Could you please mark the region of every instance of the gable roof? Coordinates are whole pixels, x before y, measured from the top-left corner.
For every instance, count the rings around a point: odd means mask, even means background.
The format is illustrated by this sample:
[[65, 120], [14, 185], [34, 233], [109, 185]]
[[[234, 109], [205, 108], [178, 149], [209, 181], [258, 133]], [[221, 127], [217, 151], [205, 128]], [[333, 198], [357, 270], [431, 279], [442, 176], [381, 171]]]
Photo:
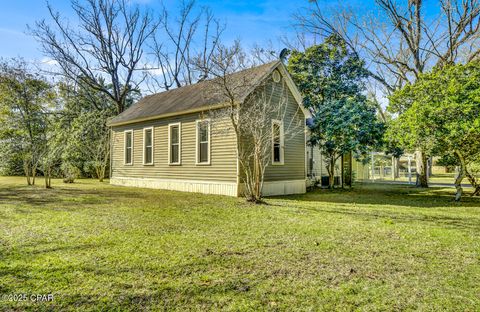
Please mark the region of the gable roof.
[[[108, 122], [108, 126], [114, 126], [149, 120], [152, 120], [164, 117], [202, 111], [210, 108], [225, 101], [224, 97], [220, 94], [211, 91], [215, 85], [215, 79], [211, 80], [207, 80], [194, 84], [167, 91], [146, 96], [117, 116], [112, 119]], [[256, 86], [264, 79], [273, 72], [273, 70], [281, 65], [281, 72], [284, 76], [286, 71], [280, 61], [275, 61], [269, 63], [234, 73], [228, 76], [229, 82], [239, 86], [238, 94], [239, 101], [242, 102], [252, 90], [251, 86]], [[293, 84], [295, 90], [292, 90], [297, 100], [300, 93]], [[248, 79], [248, 85], [241, 82]], [[303, 105], [300, 100], [299, 106], [303, 109]], [[291, 84], [288, 85], [292, 88]]]

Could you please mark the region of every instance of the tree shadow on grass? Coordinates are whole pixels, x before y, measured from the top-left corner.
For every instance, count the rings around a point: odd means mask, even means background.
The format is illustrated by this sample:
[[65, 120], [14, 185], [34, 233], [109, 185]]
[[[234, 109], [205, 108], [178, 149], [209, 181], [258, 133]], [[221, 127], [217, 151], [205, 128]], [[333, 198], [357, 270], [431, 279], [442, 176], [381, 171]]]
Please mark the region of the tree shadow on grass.
[[[203, 273], [198, 272], [198, 264], [193, 261], [187, 264], [185, 270], [189, 272], [195, 272], [188, 278], [181, 274], [182, 270], [175, 272], [132, 266], [110, 268], [100, 267], [96, 270], [88, 266], [64, 267], [53, 267], [41, 274], [46, 274], [44, 282], [52, 278], [51, 287], [55, 287], [57, 277], [66, 274], [74, 274], [74, 271], [82, 272], [81, 276], [89, 276], [94, 274], [90, 283], [95, 283], [96, 288], [100, 287], [107, 292], [99, 293], [92, 289], [92, 293], [88, 293], [88, 287], [82, 287], [78, 292], [72, 288], [68, 288], [63, 292], [59, 290], [54, 292], [55, 302], [43, 302], [33, 305], [28, 305], [28, 310], [32, 308], [37, 311], [44, 309], [50, 311], [52, 307], [59, 309], [74, 306], [80, 310], [93, 310], [97, 311], [108, 310], [143, 310], [155, 307], [163, 307], [171, 309], [184, 305], [188, 306], [197, 305], [211, 306], [216, 305], [214, 297], [220, 295], [243, 296], [257, 286], [258, 282], [247, 277], [233, 276], [219, 279], [218, 277], [210, 279], [204, 277]], [[170, 281], [179, 281], [172, 284], [158, 283], [159, 278], [151, 280], [140, 289], [135, 289], [135, 275], [144, 276], [150, 274], [168, 275]], [[0, 276], [5, 275], [18, 276], [21, 280], [33, 277], [28, 272], [33, 269], [27, 265], [13, 268], [0, 270]], [[211, 264], [215, 263], [212, 258], [212, 262], [201, 260], [206, 263], [201, 268], [207, 273]], [[0, 292], [8, 293], [14, 291], [13, 287], [7, 286], [2, 289], [0, 283]], [[37, 293], [38, 289], [32, 289], [30, 293]]]
[[458, 203], [454, 201], [454, 189], [434, 188], [422, 189], [411, 186], [397, 185], [373, 184], [357, 184], [351, 189], [337, 189], [333, 190], [317, 189], [306, 194], [290, 196], [280, 196], [276, 198], [284, 200], [290, 200], [310, 202], [348, 204], [392, 206], [419, 208], [471, 207], [480, 208], [480, 197], [472, 197], [466, 192], [462, 198], [462, 201]]
[[398, 213], [390, 211], [386, 212], [351, 209], [347, 208], [322, 208], [318, 209], [312, 208], [301, 208], [317, 213], [325, 213], [338, 214], [344, 216], [348, 216], [367, 221], [371, 221], [378, 220], [379, 222], [383, 222], [394, 225], [396, 223], [413, 223], [418, 222], [441, 227], [459, 230], [472, 230], [480, 233], [480, 218], [463, 217], [453, 217], [441, 214], [433, 215], [429, 214], [402, 212], [399, 211]]
[[[381, 222], [402, 223], [420, 222], [425, 224], [454, 229], [480, 231], [480, 198], [473, 198], [467, 195], [459, 204], [453, 200], [452, 190], [439, 188], [421, 189], [407, 186], [387, 185], [377, 185], [358, 185], [352, 190], [317, 190], [303, 195], [278, 197], [276, 198], [287, 202], [287, 205], [312, 213], [328, 213], [357, 218], [366, 221], [377, 220]], [[468, 214], [463, 208], [479, 208], [477, 216], [471, 209]], [[300, 205], [295, 205], [295, 202], [300, 202]], [[455, 216], [454, 211], [460, 212]]]
[[135, 198], [138, 194], [124, 190], [115, 190], [115, 192], [108, 192], [105, 190], [68, 188], [56, 187], [52, 189], [46, 189], [38, 187], [2, 187], [0, 190], [0, 204], [11, 204], [16, 205], [16, 212], [21, 213], [33, 213], [32, 209], [26, 209], [17, 206], [21, 205], [46, 207], [51, 205], [58, 206], [76, 206], [80, 208], [80, 205], [96, 205], [110, 203], [114, 199], [123, 198]]

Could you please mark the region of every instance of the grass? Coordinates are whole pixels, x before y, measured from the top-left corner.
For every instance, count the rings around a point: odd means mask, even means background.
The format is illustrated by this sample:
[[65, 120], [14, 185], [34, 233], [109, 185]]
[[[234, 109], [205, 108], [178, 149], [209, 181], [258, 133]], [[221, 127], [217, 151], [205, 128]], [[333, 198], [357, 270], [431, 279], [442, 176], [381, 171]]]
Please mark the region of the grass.
[[[455, 181], [455, 173], [445, 173], [443, 174], [435, 174], [429, 177], [429, 183], [432, 184], [446, 184], [453, 185]], [[406, 176], [402, 173], [400, 177], [401, 178], [392, 179], [391, 175], [386, 175], [385, 177], [381, 178], [380, 179], [378, 175], [376, 175], [376, 181], [388, 181], [407, 182], [409, 181], [408, 176]], [[466, 177], [464, 179], [462, 184], [467, 187], [471, 187]], [[416, 174], [412, 173], [412, 183], [415, 183], [415, 175]]]
[[[280, 311], [357, 310], [364, 311], [437, 310], [474, 311], [480, 307], [480, 200], [468, 197], [460, 204], [453, 203], [452, 189], [421, 190], [402, 185], [365, 184], [356, 186], [353, 190], [317, 191], [304, 195], [266, 199], [269, 205], [253, 205], [245, 203], [242, 199], [166, 191], [116, 187], [87, 179], [67, 186], [55, 179], [52, 190], [25, 186], [21, 178], [0, 178], [0, 305], [0, 310], [117, 310], [223, 310], [234, 311], [263, 310]], [[4, 299], [10, 294], [54, 294], [52, 302], [12, 301]]]

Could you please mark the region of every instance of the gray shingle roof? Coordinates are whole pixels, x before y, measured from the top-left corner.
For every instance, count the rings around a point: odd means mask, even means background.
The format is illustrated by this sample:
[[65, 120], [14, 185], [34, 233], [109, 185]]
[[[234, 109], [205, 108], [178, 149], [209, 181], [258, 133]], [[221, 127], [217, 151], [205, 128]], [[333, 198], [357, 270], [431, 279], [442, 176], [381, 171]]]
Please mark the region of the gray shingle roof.
[[[159, 116], [172, 114], [199, 109], [224, 102], [225, 98], [218, 92], [214, 92], [215, 85], [218, 85], [215, 79], [204, 81], [191, 85], [147, 96], [143, 98], [122, 113], [110, 120], [108, 124], [112, 126], [134, 122]], [[234, 73], [228, 76], [231, 84], [239, 86], [238, 94], [238, 98], [241, 102], [246, 97], [251, 90], [250, 86], [258, 84], [263, 79], [275, 68], [279, 65], [279, 61], [276, 61]], [[241, 82], [248, 80], [247, 84]]]

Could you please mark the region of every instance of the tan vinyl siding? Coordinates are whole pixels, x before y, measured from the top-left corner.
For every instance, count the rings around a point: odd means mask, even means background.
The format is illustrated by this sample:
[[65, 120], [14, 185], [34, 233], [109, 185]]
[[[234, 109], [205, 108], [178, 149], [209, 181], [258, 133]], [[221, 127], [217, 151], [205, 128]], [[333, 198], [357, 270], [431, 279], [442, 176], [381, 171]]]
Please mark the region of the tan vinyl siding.
[[[283, 122], [285, 135], [284, 146], [284, 165], [272, 165], [271, 159], [265, 171], [264, 181], [268, 182], [273, 181], [296, 180], [306, 179], [305, 164], [305, 117], [303, 113], [290, 90], [287, 91], [288, 97], [287, 110]], [[278, 92], [276, 101], [280, 101], [279, 97], [285, 94], [285, 92]], [[289, 131], [291, 134], [287, 135]]]
[[[211, 133], [211, 160], [210, 165], [196, 165], [196, 120], [202, 119], [200, 113], [193, 114], [183, 115], [121, 126], [113, 127], [112, 168], [112, 177], [151, 178], [185, 180], [214, 181], [236, 182], [237, 176], [236, 153], [236, 140], [233, 132], [217, 134]], [[181, 165], [169, 165], [168, 158], [169, 143], [168, 138], [168, 124], [181, 122]], [[154, 127], [154, 154], [153, 165], [143, 165], [143, 127]], [[124, 130], [133, 130], [133, 165], [124, 165]], [[216, 122], [216, 127], [228, 127], [230, 123], [226, 120]]]

